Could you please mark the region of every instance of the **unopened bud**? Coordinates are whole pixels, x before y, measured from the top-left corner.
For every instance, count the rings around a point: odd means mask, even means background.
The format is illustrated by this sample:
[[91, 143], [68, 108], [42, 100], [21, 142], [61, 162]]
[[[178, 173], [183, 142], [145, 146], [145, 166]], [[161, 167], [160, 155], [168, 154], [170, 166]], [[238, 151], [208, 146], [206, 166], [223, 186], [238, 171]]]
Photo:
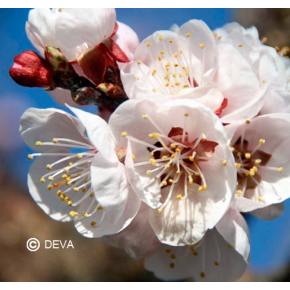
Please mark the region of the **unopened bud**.
[[14, 65], [10, 68], [9, 73], [12, 78], [17, 84], [28, 87], [39, 87], [50, 88], [54, 86], [54, 83], [52, 78], [54, 74], [53, 68], [51, 66], [47, 61], [39, 56], [36, 52], [32, 51], [25, 51], [14, 57]]

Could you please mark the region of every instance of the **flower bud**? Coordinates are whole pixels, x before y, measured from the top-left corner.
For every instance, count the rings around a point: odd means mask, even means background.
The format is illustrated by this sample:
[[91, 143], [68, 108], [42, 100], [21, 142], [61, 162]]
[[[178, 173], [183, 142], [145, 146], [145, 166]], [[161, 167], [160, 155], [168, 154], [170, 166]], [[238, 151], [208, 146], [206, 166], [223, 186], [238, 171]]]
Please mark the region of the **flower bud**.
[[9, 73], [12, 78], [17, 84], [28, 87], [41, 87], [50, 88], [54, 86], [53, 77], [54, 73], [53, 69], [48, 62], [39, 56], [36, 52], [32, 51], [25, 51], [14, 57], [14, 65], [10, 68]]
[[73, 73], [74, 71], [73, 67], [72, 66], [61, 51], [57, 48], [50, 46], [46, 46], [45, 49], [45, 57], [48, 62], [49, 62], [56, 72], [67, 73]]

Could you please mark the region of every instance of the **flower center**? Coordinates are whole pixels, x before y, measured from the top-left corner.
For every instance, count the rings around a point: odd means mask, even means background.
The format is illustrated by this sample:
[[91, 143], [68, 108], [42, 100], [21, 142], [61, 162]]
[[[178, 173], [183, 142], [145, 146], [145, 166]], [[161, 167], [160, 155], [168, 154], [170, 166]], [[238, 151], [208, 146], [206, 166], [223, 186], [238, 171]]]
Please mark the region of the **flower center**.
[[[157, 141], [152, 144], [148, 143], [130, 136], [126, 131], [120, 135], [131, 141], [146, 147], [149, 155], [148, 161], [136, 162], [134, 164], [135, 168], [141, 167], [140, 171], [151, 177], [152, 177], [145, 186], [146, 188], [157, 181], [161, 189], [169, 187], [169, 192], [165, 201], [158, 210], [160, 214], [171, 198], [176, 184], [182, 185], [184, 194], [178, 194], [175, 198], [182, 200], [188, 198], [188, 187], [194, 184], [198, 185], [195, 189], [200, 192], [207, 190], [207, 185], [206, 178], [202, 171], [200, 164], [216, 158], [212, 157], [214, 150], [218, 143], [212, 141], [208, 141], [203, 133], [193, 141], [189, 141], [189, 137], [186, 128], [187, 124], [186, 119], [190, 115], [186, 112], [183, 128], [179, 128], [173, 127], [169, 133], [165, 134], [158, 126], [149, 115], [142, 115], [142, 118], [148, 120], [156, 128], [156, 132], [149, 133], [149, 137]], [[131, 157], [135, 160], [139, 157], [134, 155]], [[221, 160], [224, 166], [227, 160]]]
[[260, 149], [265, 144], [266, 140], [264, 139], [260, 139], [258, 144], [251, 150], [248, 149], [249, 141], [244, 139], [245, 132], [241, 136], [231, 148], [231, 152], [232, 151], [235, 158], [238, 177], [236, 194], [239, 196], [245, 196], [246, 190], [249, 189], [256, 189], [254, 198], [260, 202], [263, 200], [263, 189], [262, 178], [259, 172], [261, 168], [282, 173], [283, 171], [283, 167], [276, 167], [266, 166], [272, 156]]

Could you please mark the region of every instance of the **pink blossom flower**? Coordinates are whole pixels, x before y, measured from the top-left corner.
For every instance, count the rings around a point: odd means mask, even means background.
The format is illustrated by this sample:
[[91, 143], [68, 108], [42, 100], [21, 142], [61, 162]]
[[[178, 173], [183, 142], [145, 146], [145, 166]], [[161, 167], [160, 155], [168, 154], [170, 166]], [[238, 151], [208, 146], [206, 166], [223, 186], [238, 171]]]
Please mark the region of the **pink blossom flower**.
[[159, 106], [149, 101], [143, 100], [131, 100], [124, 103], [114, 112], [109, 121], [110, 126], [119, 147], [127, 148], [127, 153], [125, 164], [127, 171], [127, 176], [132, 187], [142, 200], [154, 209], [150, 214], [150, 224], [161, 242], [172, 246], [191, 245], [201, 240], [207, 229], [213, 228], [227, 211], [232, 200], [236, 185], [236, 171], [232, 154], [227, 143], [227, 137], [219, 118], [203, 105], [192, 100], [177, 100], [166, 102]]
[[[132, 62], [123, 66], [121, 74], [123, 83], [127, 94], [130, 98], [147, 98], [162, 99], [169, 95], [171, 99], [181, 98], [186, 99], [193, 99], [205, 104], [221, 117], [222, 122], [231, 123], [249, 119], [258, 114], [263, 104], [268, 85], [260, 81], [253, 66], [249, 63], [248, 54], [241, 53], [249, 43], [218, 43], [212, 32], [203, 21], [191, 20], [180, 27], [176, 32], [168, 31], [158, 31], [144, 40], [137, 49]], [[249, 44], [249, 49], [255, 50], [255, 46]], [[253, 61], [260, 60], [256, 54]]]
[[63, 111], [54, 109], [38, 109], [30, 108], [22, 116], [20, 129], [21, 135], [26, 144], [39, 153], [29, 154], [29, 159], [38, 158], [33, 162], [28, 175], [28, 184], [30, 193], [42, 210], [54, 219], [61, 221], [74, 221], [76, 229], [83, 235], [89, 237], [98, 237], [119, 232], [131, 222], [140, 207], [140, 201], [128, 184], [124, 166], [120, 161], [124, 156], [122, 149], [116, 147], [114, 139], [106, 122], [99, 117], [81, 110], [72, 108], [78, 119]]
[[229, 136], [234, 135], [231, 139], [231, 144], [234, 157], [235, 157], [238, 174], [238, 184], [236, 193], [235, 204], [237, 208], [240, 212], [249, 212], [259, 209], [264, 209], [254, 213], [264, 219], [271, 219], [280, 215], [283, 211], [283, 205], [277, 205], [290, 197], [289, 190], [288, 192], [290, 169], [289, 165], [290, 157], [288, 153], [288, 148], [290, 140], [290, 119], [289, 114], [281, 113], [258, 116], [238, 126], [232, 132], [231, 130], [235, 125], [226, 126]]

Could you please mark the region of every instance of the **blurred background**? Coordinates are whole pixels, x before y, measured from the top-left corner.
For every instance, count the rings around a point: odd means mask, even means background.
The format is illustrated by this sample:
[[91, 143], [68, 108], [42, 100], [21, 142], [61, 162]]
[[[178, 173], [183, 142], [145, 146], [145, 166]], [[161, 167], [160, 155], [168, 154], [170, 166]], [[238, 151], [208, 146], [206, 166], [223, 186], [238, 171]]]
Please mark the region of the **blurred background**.
[[[26, 36], [24, 26], [30, 9], [0, 9], [0, 34], [1, 38], [0, 51], [0, 193], [0, 281], [157, 281], [155, 277], [143, 269], [143, 260], [135, 260], [126, 255], [123, 251], [106, 246], [101, 240], [84, 238], [77, 233], [72, 224], [65, 224], [54, 221], [44, 214], [31, 198], [27, 190], [26, 179], [30, 163], [27, 156], [30, 152], [19, 136], [19, 118], [28, 107], [44, 108], [53, 107], [65, 109], [54, 102], [52, 98], [41, 89], [31, 89], [19, 86], [10, 79], [8, 72], [9, 68], [13, 63], [13, 57], [23, 51], [33, 49]], [[135, 30], [141, 40], [157, 30], [169, 29], [173, 23], [180, 25], [192, 18], [201, 19], [207, 23], [212, 30], [228, 22], [236, 21], [246, 27], [255, 26], [259, 29], [260, 37], [267, 37], [267, 44], [273, 46], [290, 46], [290, 9], [117, 9], [117, 16], [118, 20], [127, 24]], [[290, 281], [290, 201], [286, 201], [285, 206], [285, 212], [283, 216], [271, 222], [262, 221], [252, 217], [247, 217], [251, 234], [251, 263], [241, 281]], [[74, 249], [48, 250], [41, 249], [36, 252], [29, 252], [26, 248], [26, 241], [33, 237], [41, 240], [73, 240]], [[96, 108], [87, 109], [95, 113]]]

